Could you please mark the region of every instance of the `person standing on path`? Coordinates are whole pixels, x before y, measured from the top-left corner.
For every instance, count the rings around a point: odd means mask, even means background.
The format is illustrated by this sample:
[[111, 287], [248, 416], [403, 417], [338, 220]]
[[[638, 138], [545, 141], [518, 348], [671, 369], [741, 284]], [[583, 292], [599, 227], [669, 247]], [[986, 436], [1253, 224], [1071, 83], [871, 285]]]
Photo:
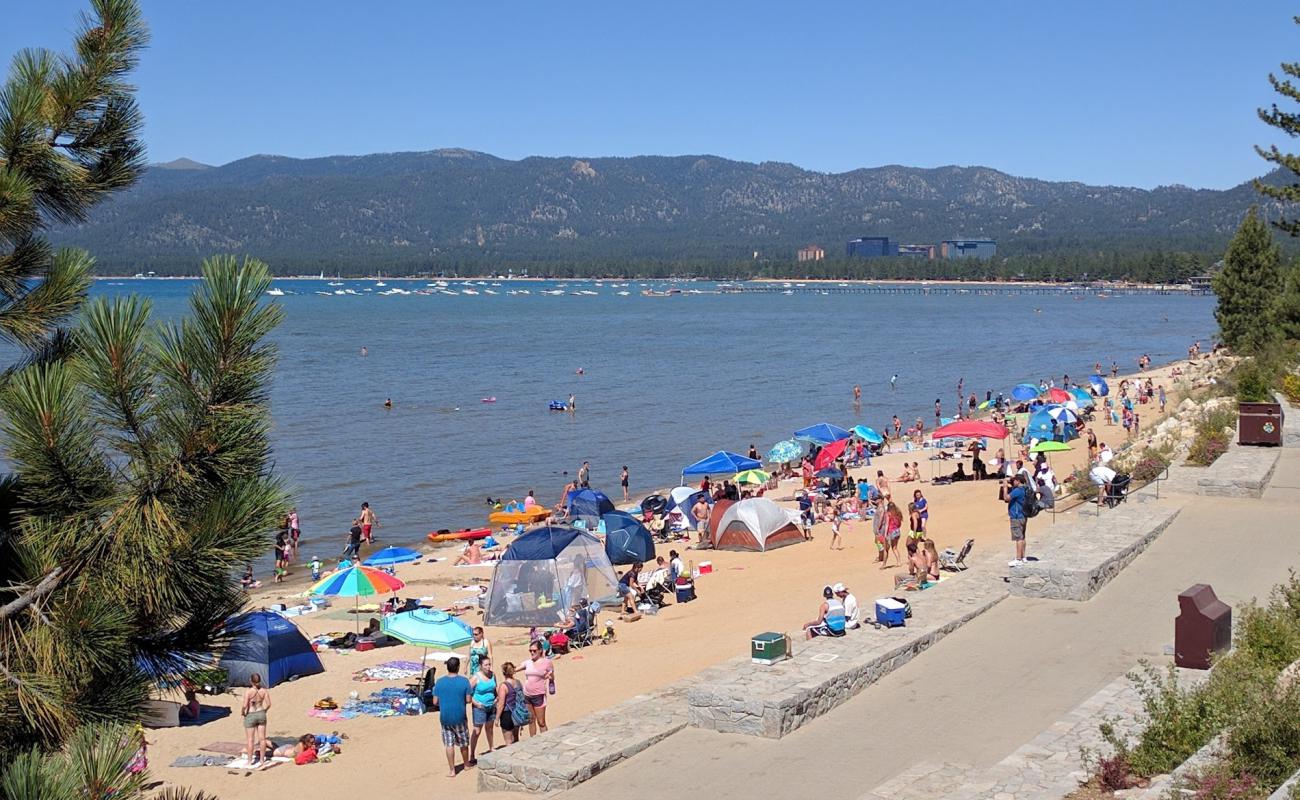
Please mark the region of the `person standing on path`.
[[624, 503], [630, 501], [629, 490], [629, 472], [627, 466], [623, 464], [620, 475], [620, 481], [623, 494]]
[[469, 679], [459, 675], [460, 659], [452, 655], [446, 662], [447, 674], [435, 682], [432, 692], [435, 704], [439, 711], [442, 740], [449, 768], [448, 777], [456, 777], [455, 750], [460, 749], [463, 768], [468, 769], [471, 763], [466, 707], [470, 701], [472, 692]]
[[473, 729], [470, 741], [470, 763], [476, 762], [476, 748], [481, 734], [486, 733], [487, 751], [491, 752], [494, 748], [494, 729], [498, 713], [498, 703], [497, 680], [493, 671], [490, 657], [484, 656], [479, 661], [477, 671], [473, 672], [470, 679]]
[[1008, 514], [1011, 538], [1015, 546], [1015, 557], [1008, 565], [1014, 567], [1025, 563], [1026, 536], [1026, 526], [1027, 520], [1025, 510], [1026, 493], [1024, 477], [1018, 473], [1011, 480], [1011, 489], [1007, 496]]
[[241, 709], [241, 714], [246, 735], [247, 759], [249, 767], [260, 767], [265, 763], [273, 749], [272, 743], [267, 736], [267, 714], [272, 704], [268, 689], [263, 688], [261, 675], [255, 672], [250, 675], [250, 689], [244, 694]]
[[540, 643], [534, 640], [529, 646], [529, 659], [524, 662], [524, 693], [525, 701], [532, 711], [532, 718], [529, 722], [530, 735], [536, 735], [538, 727], [543, 734], [547, 731], [546, 708], [548, 694], [553, 694], [555, 690], [554, 671], [553, 661], [543, 655]]
[[369, 506], [368, 502], [361, 503], [361, 510], [359, 518], [363, 537], [368, 544], [373, 543], [374, 539], [373, 530], [379, 524], [376, 516]]

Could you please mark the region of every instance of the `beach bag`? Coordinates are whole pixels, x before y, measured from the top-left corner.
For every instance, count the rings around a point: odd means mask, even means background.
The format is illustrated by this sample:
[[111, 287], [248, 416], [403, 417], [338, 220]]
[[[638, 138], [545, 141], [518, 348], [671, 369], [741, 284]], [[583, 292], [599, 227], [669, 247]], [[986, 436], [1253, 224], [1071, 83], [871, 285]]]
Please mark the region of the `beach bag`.
[[1023, 509], [1026, 518], [1035, 518], [1041, 509], [1038, 493], [1030, 484], [1026, 484], [1022, 487], [1024, 491]]
[[527, 704], [522, 690], [516, 686], [511, 686], [510, 693], [513, 697], [513, 705], [509, 708], [509, 712], [513, 720], [517, 726], [527, 725], [531, 718], [530, 710]]

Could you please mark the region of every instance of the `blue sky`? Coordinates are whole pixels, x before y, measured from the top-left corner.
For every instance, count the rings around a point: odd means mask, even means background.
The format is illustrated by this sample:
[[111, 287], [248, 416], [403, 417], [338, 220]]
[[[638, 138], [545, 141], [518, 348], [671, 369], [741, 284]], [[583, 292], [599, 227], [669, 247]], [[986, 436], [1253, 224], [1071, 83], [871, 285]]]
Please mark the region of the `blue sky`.
[[[581, 156], [708, 153], [748, 161], [777, 160], [827, 172], [879, 165], [986, 165], [1018, 175], [1101, 184], [1230, 187], [1264, 170], [1250, 146], [1278, 139], [1253, 113], [1274, 99], [1265, 77], [1281, 60], [1300, 60], [1300, 28], [1289, 21], [1297, 9], [1277, 0], [1160, 2], [1142, 0], [1060, 3], [1050, 0], [789, 2], [586, 2], [582, 0], [256, 0], [141, 0], [155, 38], [137, 75], [152, 160], [186, 156], [215, 165], [260, 152], [310, 157], [461, 146], [513, 159], [535, 154]], [[27, 45], [65, 49], [86, 0], [15, 1], [0, 29], [0, 59]]]

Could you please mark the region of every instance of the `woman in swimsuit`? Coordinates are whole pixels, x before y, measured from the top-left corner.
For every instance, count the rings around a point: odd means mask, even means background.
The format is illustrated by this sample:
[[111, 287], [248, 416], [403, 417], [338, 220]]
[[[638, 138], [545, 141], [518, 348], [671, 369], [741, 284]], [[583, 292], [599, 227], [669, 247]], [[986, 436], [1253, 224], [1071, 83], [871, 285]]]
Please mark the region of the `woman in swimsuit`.
[[[272, 704], [268, 689], [262, 688], [262, 679], [259, 673], [251, 673], [250, 678], [251, 689], [244, 694], [241, 713], [246, 734], [247, 754], [249, 766], [260, 766], [274, 748], [267, 736], [267, 713]], [[257, 750], [255, 757], [254, 745], [257, 741]]]

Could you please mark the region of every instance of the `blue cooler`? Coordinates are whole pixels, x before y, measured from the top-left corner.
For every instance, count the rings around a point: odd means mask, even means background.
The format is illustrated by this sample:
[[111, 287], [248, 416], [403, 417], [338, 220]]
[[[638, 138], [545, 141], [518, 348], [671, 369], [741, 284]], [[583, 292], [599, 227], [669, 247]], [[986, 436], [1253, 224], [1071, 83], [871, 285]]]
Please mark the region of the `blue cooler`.
[[675, 598], [677, 603], [685, 603], [696, 599], [694, 584], [689, 582], [685, 583], [679, 583], [675, 587]]
[[877, 600], [875, 604], [876, 622], [887, 627], [905, 626], [906, 605], [892, 598], [883, 598]]

